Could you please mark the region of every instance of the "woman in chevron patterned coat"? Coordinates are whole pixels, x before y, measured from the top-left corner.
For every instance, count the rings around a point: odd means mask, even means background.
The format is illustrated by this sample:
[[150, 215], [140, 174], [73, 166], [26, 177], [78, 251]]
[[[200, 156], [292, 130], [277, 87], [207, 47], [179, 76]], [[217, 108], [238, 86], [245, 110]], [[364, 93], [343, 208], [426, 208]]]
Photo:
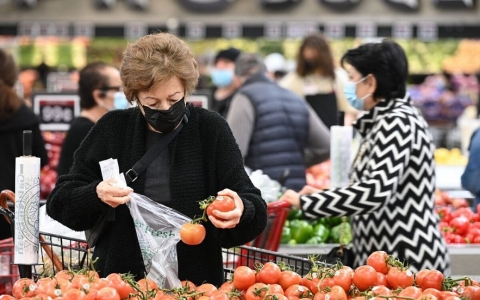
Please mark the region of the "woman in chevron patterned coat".
[[383, 42], [364, 44], [347, 52], [342, 59], [342, 64], [349, 74], [351, 82], [345, 86], [346, 97], [354, 107], [365, 112], [357, 121], [354, 126], [363, 139], [359, 152], [353, 164], [350, 186], [334, 190], [316, 191], [310, 187], [306, 187], [298, 193], [289, 189], [280, 200], [288, 200], [293, 206], [300, 207], [308, 218], [315, 218], [333, 216], [352, 216], [353, 248], [355, 255], [354, 267], [365, 263], [369, 254], [377, 250], [382, 250], [408, 262], [412, 271], [417, 271], [424, 268], [435, 269], [450, 275], [450, 262], [446, 244], [439, 230], [439, 219], [434, 210], [435, 174], [433, 157], [434, 145], [426, 123], [413, 106], [406, 92], [406, 84], [408, 73], [408, 63], [403, 49], [393, 41], [384, 40]]

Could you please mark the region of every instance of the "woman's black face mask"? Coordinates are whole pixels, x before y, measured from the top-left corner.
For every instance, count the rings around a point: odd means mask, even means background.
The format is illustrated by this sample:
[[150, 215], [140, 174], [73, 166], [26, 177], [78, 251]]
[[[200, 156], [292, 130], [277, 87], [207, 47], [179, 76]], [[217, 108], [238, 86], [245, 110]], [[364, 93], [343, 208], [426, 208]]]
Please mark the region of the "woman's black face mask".
[[185, 114], [186, 110], [186, 104], [183, 98], [178, 101], [174, 104], [167, 110], [160, 110], [152, 109], [148, 107], [141, 104], [145, 113], [145, 118], [148, 123], [156, 130], [163, 133], [167, 133], [173, 131], [177, 125], [181, 122]]

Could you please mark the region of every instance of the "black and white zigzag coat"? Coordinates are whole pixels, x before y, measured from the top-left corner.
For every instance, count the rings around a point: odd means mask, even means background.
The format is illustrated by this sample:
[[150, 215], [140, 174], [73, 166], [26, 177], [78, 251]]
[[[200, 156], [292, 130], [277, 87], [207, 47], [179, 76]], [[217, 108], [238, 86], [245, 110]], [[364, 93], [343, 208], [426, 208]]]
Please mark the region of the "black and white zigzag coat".
[[423, 268], [436, 269], [447, 275], [450, 275], [450, 262], [446, 244], [439, 230], [439, 219], [434, 209], [435, 174], [433, 154], [434, 146], [425, 121], [411, 104], [410, 98], [380, 101], [374, 108], [358, 119], [354, 126], [364, 138], [358, 155], [354, 162], [351, 177], [352, 183], [349, 187], [326, 191], [308, 196], [301, 196], [301, 207], [307, 217], [314, 218], [329, 216], [351, 216], [355, 262], [353, 267], [365, 264], [369, 254], [377, 250], [383, 250], [409, 263], [411, 270], [415, 272]]

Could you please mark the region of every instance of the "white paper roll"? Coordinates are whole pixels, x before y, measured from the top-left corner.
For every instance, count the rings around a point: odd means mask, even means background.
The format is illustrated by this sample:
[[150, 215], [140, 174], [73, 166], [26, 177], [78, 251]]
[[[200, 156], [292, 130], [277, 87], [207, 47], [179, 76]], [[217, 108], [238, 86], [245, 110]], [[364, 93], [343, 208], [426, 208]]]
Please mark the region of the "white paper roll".
[[351, 126], [332, 126], [330, 130], [331, 132], [331, 147], [330, 151], [331, 159], [331, 188], [338, 188], [345, 187], [349, 185], [349, 176], [351, 160], [352, 132], [353, 133]]
[[15, 228], [14, 251], [14, 264], [19, 264], [32, 265], [38, 263], [39, 237], [39, 211], [40, 189], [40, 158], [27, 156], [16, 157], [15, 192]]

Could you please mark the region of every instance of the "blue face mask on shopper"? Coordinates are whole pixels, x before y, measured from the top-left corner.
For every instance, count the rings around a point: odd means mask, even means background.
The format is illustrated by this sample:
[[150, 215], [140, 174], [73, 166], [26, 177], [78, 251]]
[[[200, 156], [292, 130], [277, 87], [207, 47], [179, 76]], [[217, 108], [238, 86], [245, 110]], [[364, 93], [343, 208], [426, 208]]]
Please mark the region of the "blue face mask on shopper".
[[230, 85], [233, 81], [233, 79], [234, 75], [232, 70], [222, 70], [216, 69], [211, 72], [211, 78], [214, 85], [218, 87], [225, 87]]
[[364, 110], [364, 100], [371, 94], [368, 94], [362, 97], [363, 98], [358, 98], [356, 92], [356, 88], [357, 84], [363, 81], [368, 77], [366, 76], [356, 82], [353, 82], [349, 81], [344, 84], [344, 94], [351, 106], [358, 110]]
[[114, 95], [114, 109], [125, 109], [129, 107], [130, 105], [124, 93], [122, 92], [116, 92]]

